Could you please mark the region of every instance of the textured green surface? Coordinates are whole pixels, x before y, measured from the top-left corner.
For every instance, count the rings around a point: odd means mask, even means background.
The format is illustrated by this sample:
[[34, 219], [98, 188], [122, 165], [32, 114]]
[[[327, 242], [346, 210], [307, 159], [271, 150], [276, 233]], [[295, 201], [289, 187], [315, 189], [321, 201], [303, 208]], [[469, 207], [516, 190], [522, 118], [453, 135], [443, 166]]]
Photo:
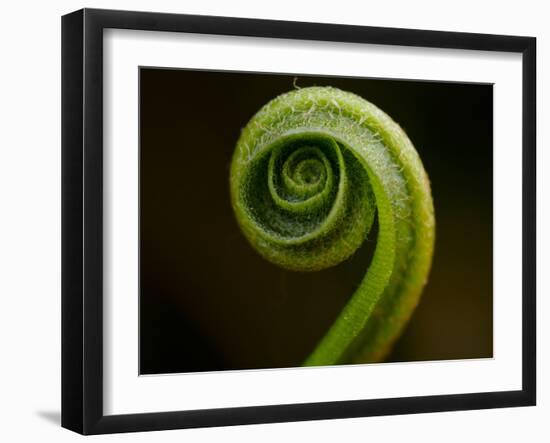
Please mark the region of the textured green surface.
[[263, 107], [251, 120], [241, 134], [233, 156], [230, 178], [232, 205], [241, 229], [250, 243], [264, 258], [285, 269], [297, 271], [314, 271], [333, 266], [349, 258], [367, 237], [377, 215], [378, 234], [373, 258], [355, 292], [334, 323], [304, 363], [309, 366], [382, 361], [417, 305], [430, 268], [434, 241], [434, 216], [429, 181], [416, 151], [403, 130], [385, 113], [359, 96], [330, 87], [312, 87], [296, 90], [279, 96]]

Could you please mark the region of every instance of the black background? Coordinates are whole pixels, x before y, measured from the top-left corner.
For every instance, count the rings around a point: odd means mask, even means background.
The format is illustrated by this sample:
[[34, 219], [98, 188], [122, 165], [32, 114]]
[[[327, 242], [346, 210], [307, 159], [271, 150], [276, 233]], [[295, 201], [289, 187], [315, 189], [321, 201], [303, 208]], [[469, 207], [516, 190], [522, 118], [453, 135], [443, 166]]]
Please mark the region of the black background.
[[[274, 97], [293, 88], [296, 76], [141, 68], [140, 75], [140, 370], [141, 374], [233, 369], [299, 366], [342, 308], [365, 272], [376, 239], [370, 238], [351, 259], [334, 268], [316, 273], [298, 273], [281, 270], [258, 256], [241, 235], [230, 205], [228, 179], [231, 156], [240, 132], [255, 112]], [[432, 271], [419, 306], [387, 361], [410, 361], [492, 357], [492, 85], [300, 76], [296, 80], [297, 86], [328, 85], [354, 92], [381, 108], [403, 127], [417, 149], [431, 180], [436, 216], [436, 245]]]

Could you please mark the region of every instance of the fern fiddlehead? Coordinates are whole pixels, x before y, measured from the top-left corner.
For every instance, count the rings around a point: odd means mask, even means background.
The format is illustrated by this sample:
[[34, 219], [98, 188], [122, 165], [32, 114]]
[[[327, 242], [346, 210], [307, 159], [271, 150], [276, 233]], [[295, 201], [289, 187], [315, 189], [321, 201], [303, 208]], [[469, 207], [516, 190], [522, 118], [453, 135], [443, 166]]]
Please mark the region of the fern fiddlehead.
[[310, 87], [289, 92], [272, 100], [257, 113], [243, 130], [232, 159], [230, 178], [231, 201], [238, 223], [249, 242], [265, 259], [288, 270], [314, 271], [333, 266], [349, 258], [365, 240], [376, 218], [378, 230], [374, 255], [361, 282], [331, 327], [305, 361], [303, 365], [323, 365], [380, 361], [385, 357], [415, 308], [427, 279], [432, 259], [435, 231], [434, 215], [429, 180], [417, 153], [404, 131], [385, 113], [359, 96], [330, 87]]

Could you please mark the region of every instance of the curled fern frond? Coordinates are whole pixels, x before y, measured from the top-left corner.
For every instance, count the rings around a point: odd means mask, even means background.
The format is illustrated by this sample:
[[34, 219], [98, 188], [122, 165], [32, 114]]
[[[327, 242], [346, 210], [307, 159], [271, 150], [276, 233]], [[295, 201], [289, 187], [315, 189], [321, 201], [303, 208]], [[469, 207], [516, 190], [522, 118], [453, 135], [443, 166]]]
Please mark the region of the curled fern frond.
[[378, 228], [374, 255], [358, 287], [331, 327], [304, 363], [308, 366], [382, 361], [408, 320], [417, 304], [430, 270], [435, 234], [434, 213], [429, 181], [418, 154], [404, 131], [384, 112], [359, 96], [330, 87], [308, 87], [283, 94], [265, 105], [245, 127], [237, 144], [231, 164], [230, 183], [232, 206], [243, 233], [253, 247], [267, 260], [285, 269], [296, 271], [315, 271], [336, 265], [349, 258], [364, 242], [376, 220]]

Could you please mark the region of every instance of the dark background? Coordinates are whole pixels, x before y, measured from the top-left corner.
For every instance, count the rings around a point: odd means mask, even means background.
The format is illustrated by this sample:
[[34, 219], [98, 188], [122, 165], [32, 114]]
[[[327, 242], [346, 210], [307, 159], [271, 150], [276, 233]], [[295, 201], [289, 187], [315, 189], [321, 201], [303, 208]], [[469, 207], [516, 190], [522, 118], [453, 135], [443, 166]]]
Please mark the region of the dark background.
[[[256, 111], [276, 96], [292, 89], [295, 76], [140, 68], [140, 286], [140, 373], [145, 374], [215, 370], [299, 366], [334, 320], [365, 273], [375, 239], [366, 242], [352, 258], [334, 268], [316, 273], [287, 272], [262, 259], [242, 237], [231, 208], [228, 183], [230, 159], [241, 130]], [[358, 94], [381, 108], [404, 128], [419, 153], [431, 180], [436, 216], [436, 245], [431, 275], [418, 307], [387, 361], [439, 360], [492, 357], [492, 112], [493, 100], [492, 85], [299, 76], [297, 86], [330, 85]]]

